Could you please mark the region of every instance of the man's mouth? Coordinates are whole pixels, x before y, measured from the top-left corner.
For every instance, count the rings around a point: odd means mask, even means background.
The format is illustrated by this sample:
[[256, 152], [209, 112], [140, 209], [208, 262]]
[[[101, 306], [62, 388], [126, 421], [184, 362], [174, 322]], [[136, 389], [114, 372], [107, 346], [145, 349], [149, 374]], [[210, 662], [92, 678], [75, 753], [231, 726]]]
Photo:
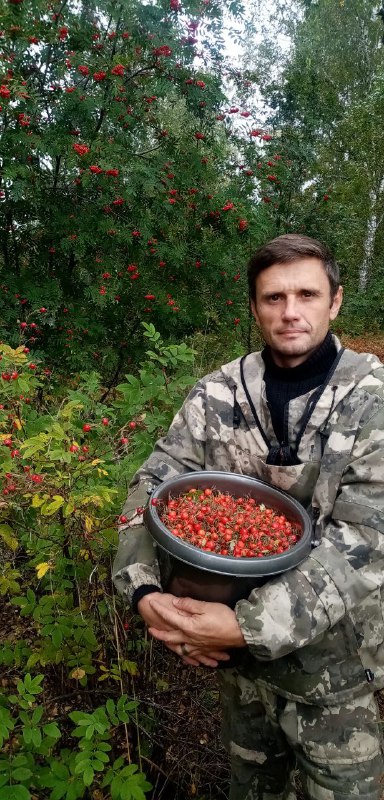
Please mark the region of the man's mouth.
[[300, 333], [305, 333], [308, 331], [301, 329], [285, 329], [279, 332], [280, 335], [295, 334]]

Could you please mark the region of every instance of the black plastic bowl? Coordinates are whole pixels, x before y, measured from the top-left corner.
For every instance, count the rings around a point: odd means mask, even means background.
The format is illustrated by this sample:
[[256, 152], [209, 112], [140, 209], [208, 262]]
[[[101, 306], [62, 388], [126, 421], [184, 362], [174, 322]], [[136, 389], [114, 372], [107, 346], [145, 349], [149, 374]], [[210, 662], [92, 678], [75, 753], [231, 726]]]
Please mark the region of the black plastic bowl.
[[[239, 474], [216, 471], [198, 471], [181, 475], [163, 482], [153, 492], [144, 513], [144, 521], [156, 544], [167, 553], [171, 561], [172, 573], [163, 587], [178, 596], [188, 596], [201, 600], [207, 600], [225, 603], [233, 607], [239, 599], [246, 598], [252, 589], [262, 585], [271, 577], [296, 567], [308, 556], [312, 546], [312, 523], [308, 514], [301, 504], [289, 495], [260, 480]], [[279, 514], [284, 514], [288, 520], [298, 526], [301, 533], [299, 541], [284, 553], [259, 558], [226, 556], [203, 550], [173, 535], [160, 519], [157, 505], [151, 501], [167, 501], [169, 497], [177, 497], [195, 488], [203, 490], [208, 488], [237, 497], [250, 497], [270, 507]]]

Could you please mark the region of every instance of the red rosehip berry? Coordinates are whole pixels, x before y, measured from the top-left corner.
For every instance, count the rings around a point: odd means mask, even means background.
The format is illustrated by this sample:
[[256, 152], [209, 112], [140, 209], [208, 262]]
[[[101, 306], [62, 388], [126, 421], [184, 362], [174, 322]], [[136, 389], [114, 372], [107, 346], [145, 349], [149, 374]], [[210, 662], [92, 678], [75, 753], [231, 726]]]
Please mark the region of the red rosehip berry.
[[109, 419], [105, 417], [103, 417], [101, 421], [102, 425], [107, 426], [109, 425]]
[[135, 421], [131, 421], [130, 423], [129, 421], [129, 428], [133, 430], [134, 429], [137, 427], [137, 423]]
[[119, 523], [124, 524], [125, 524], [129, 521], [128, 520], [127, 516], [123, 515], [122, 514], [119, 518]]
[[91, 430], [91, 425], [89, 423], [85, 423], [83, 426], [83, 432], [90, 432]]

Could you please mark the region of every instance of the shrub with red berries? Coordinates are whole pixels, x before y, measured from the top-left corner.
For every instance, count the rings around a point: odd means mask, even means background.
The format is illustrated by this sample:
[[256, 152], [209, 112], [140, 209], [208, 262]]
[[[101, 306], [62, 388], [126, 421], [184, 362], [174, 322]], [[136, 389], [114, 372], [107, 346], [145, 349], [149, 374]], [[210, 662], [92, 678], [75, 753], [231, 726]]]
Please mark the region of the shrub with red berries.
[[[143, 318], [149, 319], [162, 334], [179, 339], [209, 326], [209, 333], [225, 339], [227, 333], [236, 341], [224, 298], [229, 292], [233, 262], [246, 268], [250, 241], [266, 224], [263, 203], [255, 204], [254, 162], [261, 148], [261, 137], [249, 138], [256, 125], [247, 103], [247, 91], [240, 72], [232, 78], [243, 99], [229, 104], [219, 74], [203, 66], [222, 54], [216, 41], [222, 25], [221, 7], [212, 15], [209, 3], [202, 4], [197, 17], [194, 0], [155, 0], [153, 20], [142, 0], [129, 0], [119, 9], [113, 5], [106, 16], [102, 3], [91, 15], [83, 14], [74, 0], [44, 16], [36, 0], [29, 0], [13, 11], [24, 47], [15, 46], [15, 32], [5, 25], [2, 32], [3, 68], [0, 84], [0, 128], [8, 178], [0, 186], [0, 223], [3, 253], [7, 254], [6, 276], [0, 290], [1, 339], [31, 349], [31, 372], [41, 354], [67, 372], [97, 367], [108, 381], [128, 364], [131, 340], [141, 347], [135, 334]], [[233, 296], [235, 314], [247, 318], [246, 281], [239, 281]], [[239, 181], [233, 158], [234, 151], [243, 153], [247, 181]], [[182, 123], [168, 111], [170, 99], [183, 110]], [[247, 127], [241, 142], [235, 129], [237, 115]], [[50, 53], [45, 69], [41, 70], [41, 56]], [[138, 268], [126, 273], [130, 262]]]

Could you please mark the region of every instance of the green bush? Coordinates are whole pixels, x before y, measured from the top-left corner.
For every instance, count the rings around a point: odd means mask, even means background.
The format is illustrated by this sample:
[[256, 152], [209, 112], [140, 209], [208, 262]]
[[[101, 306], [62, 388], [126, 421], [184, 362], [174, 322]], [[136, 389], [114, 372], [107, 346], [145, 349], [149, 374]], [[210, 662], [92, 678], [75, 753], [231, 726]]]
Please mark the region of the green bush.
[[[132, 694], [132, 681], [140, 668], [111, 585], [110, 568], [116, 545], [117, 510], [122, 506], [130, 477], [152, 448], [155, 439], [166, 430], [195, 377], [192, 373], [194, 351], [186, 345], [165, 344], [152, 324], [142, 323], [147, 349], [136, 376], [130, 373], [112, 394], [102, 387], [97, 373], [82, 373], [74, 377], [69, 386], [56, 385], [54, 377], [40, 362], [33, 362], [23, 349], [0, 345], [0, 547], [3, 555], [0, 576], [0, 591], [8, 605], [7, 615], [16, 620], [12, 633], [1, 642], [0, 663], [11, 677], [0, 689], [0, 799], [26, 800], [34, 796], [70, 800], [87, 797], [88, 787], [101, 787], [112, 800], [140, 800], [151, 788], [140, 767], [134, 763], [135, 747], [129, 744], [132, 736], [123, 732], [137, 726], [138, 705]], [[94, 708], [78, 708], [72, 687], [86, 687], [97, 698], [100, 685], [110, 687], [110, 699]], [[58, 718], [49, 699], [56, 681], [72, 695], [67, 712]]]
[[[24, 342], [35, 353], [72, 370], [95, 369], [112, 377], [142, 357], [140, 322], [145, 317], [173, 342], [200, 329], [224, 334], [246, 324], [246, 288], [242, 270], [251, 249], [260, 243], [270, 229], [269, 218], [254, 200], [256, 165], [261, 149], [270, 144], [249, 136], [253, 122], [239, 115], [251, 102], [252, 82], [222, 61], [222, 5], [187, 0], [182, 4], [161, 0], [150, 4], [135, 0], [78, 3], [74, 1], [47, 6], [46, 0], [26, 0], [5, 4], [2, 20], [0, 111], [2, 163], [0, 182], [0, 337], [15, 346]], [[221, 81], [224, 71], [243, 97], [236, 115], [231, 114]], [[243, 14], [240, 1], [224, 4], [233, 19]], [[232, 125], [234, 117], [242, 121], [241, 127]]]

